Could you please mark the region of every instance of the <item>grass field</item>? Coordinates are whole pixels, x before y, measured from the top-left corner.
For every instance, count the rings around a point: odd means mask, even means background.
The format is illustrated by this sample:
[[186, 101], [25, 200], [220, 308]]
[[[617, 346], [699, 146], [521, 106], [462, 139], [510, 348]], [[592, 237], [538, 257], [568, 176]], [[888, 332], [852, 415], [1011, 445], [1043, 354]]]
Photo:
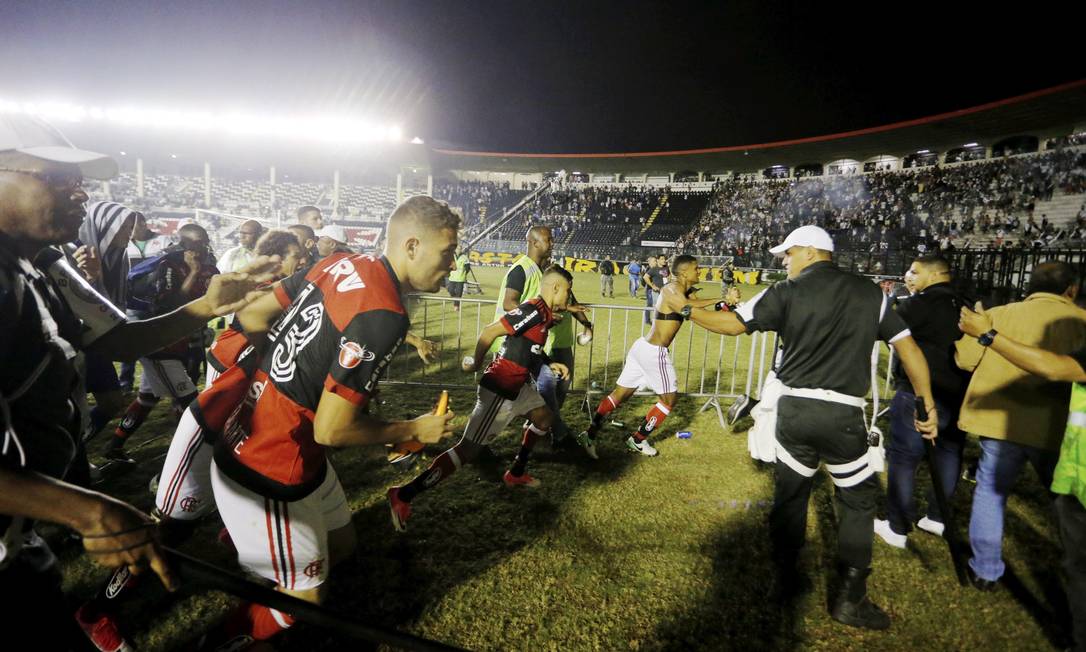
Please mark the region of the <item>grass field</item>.
[[[814, 580], [815, 591], [787, 609], [766, 600], [771, 581], [766, 520], [772, 488], [772, 472], [755, 466], [746, 452], [745, 419], [732, 432], [720, 428], [712, 411], [697, 413], [705, 399], [681, 398], [655, 440], [661, 456], [651, 459], [626, 453], [620, 445], [629, 428], [605, 428], [598, 462], [578, 452], [553, 452], [541, 443], [529, 468], [544, 484], [539, 490], [511, 491], [470, 467], [417, 500], [408, 533], [393, 532], [383, 497], [388, 486], [409, 480], [416, 471], [391, 468], [380, 449], [343, 450], [330, 454], [348, 495], [359, 540], [358, 554], [334, 572], [329, 608], [474, 650], [752, 650], [775, 649], [850, 650], [1046, 650], [1060, 646], [1061, 599], [1057, 575], [1058, 543], [1046, 494], [1030, 471], [1008, 505], [1005, 554], [1010, 569], [1007, 587], [991, 595], [958, 587], [943, 540], [922, 533], [911, 537], [908, 551], [895, 550], [876, 541], [871, 594], [895, 621], [888, 633], [863, 632], [834, 623], [827, 615], [827, 583], [832, 581], [835, 522], [831, 482], [821, 475], [811, 502], [804, 566]], [[174, 649], [227, 610], [232, 598], [195, 590], [171, 596], [149, 583], [123, 614], [133, 641], [142, 650]], [[146, 483], [158, 470], [173, 428], [161, 406], [129, 445], [141, 465], [104, 489], [149, 510], [153, 501]], [[409, 354], [394, 363], [391, 378], [470, 386], [472, 378], [457, 371], [455, 316], [431, 306], [413, 316], [416, 331], [445, 341], [444, 367], [424, 371]], [[577, 390], [596, 381], [605, 392], [618, 374], [624, 353], [615, 316], [608, 345], [598, 309], [590, 372], [585, 349], [579, 347]], [[686, 324], [673, 350], [681, 387], [698, 390], [700, 371], [684, 378], [685, 360], [709, 357], [714, 382], [720, 341]], [[430, 408], [438, 390], [386, 384], [378, 413], [387, 418], [410, 418]], [[355, 650], [359, 645], [318, 629], [299, 624], [274, 643], [280, 650]], [[70, 548], [61, 551], [70, 592], [90, 596], [107, 574]], [[220, 525], [213, 517], [183, 549], [229, 568], [232, 562], [214, 540]], [[583, 302], [600, 301], [596, 276], [579, 274], [574, 288]], [[475, 392], [469, 387], [451, 390], [453, 408], [465, 423]], [[520, 439], [513, 426], [493, 445], [500, 457], [512, 459]], [[646, 397], [633, 399], [617, 416], [634, 425], [652, 402]], [[575, 392], [565, 407], [564, 417], [578, 430], [587, 422]], [[475, 308], [467, 308], [461, 347], [466, 352], [474, 343]], [[501, 269], [475, 271], [492, 298]], [[968, 514], [971, 486], [964, 485], [956, 500], [961, 514]], [[745, 383], [748, 350], [739, 345], [739, 378]], [[615, 304], [643, 305], [631, 299], [617, 282]], [[728, 379], [734, 356], [731, 339], [723, 355]], [[629, 317], [629, 343], [641, 317]], [[675, 439], [676, 430], [692, 430], [691, 440]], [[485, 325], [494, 310], [487, 306], [478, 319]]]

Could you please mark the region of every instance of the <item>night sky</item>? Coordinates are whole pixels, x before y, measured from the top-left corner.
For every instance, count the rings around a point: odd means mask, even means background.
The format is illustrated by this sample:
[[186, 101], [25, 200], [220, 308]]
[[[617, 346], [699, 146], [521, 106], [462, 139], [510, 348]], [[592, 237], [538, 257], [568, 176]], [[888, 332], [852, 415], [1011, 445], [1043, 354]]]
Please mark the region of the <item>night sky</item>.
[[1012, 3], [1000, 10], [989, 2], [946, 13], [955, 3], [847, 3], [513, 2], [267, 2], [115, 4], [85, 0], [78, 3], [4, 3], [0, 8], [0, 95], [7, 99], [54, 99], [78, 102], [293, 112], [359, 113], [403, 125], [408, 137], [418, 134], [433, 144], [492, 151], [551, 152], [647, 151], [748, 144], [840, 132], [958, 109], [1086, 77], [1086, 2]]

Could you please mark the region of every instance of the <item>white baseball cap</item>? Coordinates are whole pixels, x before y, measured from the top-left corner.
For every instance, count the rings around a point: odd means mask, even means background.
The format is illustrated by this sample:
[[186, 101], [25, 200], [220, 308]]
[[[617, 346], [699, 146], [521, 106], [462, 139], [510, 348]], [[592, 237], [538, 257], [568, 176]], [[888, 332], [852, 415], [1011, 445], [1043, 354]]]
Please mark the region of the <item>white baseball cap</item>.
[[344, 227], [337, 225], [327, 225], [316, 232], [316, 237], [327, 237], [334, 241], [343, 244], [347, 244], [347, 236]]
[[771, 254], [780, 255], [793, 247], [812, 247], [830, 252], [834, 251], [834, 244], [830, 235], [823, 229], [814, 225], [806, 225], [793, 230], [782, 243], [769, 249]]
[[47, 123], [36, 117], [14, 113], [0, 113], [0, 153], [7, 151], [14, 151], [47, 161], [77, 165], [84, 177], [99, 179], [110, 179], [118, 174], [117, 162], [107, 155], [78, 149], [57, 130]]

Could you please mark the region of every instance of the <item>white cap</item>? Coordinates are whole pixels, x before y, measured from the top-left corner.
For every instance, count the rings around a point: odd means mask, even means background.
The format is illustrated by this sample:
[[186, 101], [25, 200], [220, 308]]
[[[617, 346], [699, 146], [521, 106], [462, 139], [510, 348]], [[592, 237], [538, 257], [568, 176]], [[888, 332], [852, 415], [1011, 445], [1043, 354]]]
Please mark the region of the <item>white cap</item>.
[[793, 230], [782, 243], [769, 249], [771, 254], [780, 255], [793, 247], [812, 247], [830, 252], [834, 251], [834, 244], [830, 235], [820, 227], [813, 225], [806, 225]]
[[344, 227], [337, 225], [327, 225], [316, 232], [316, 237], [327, 237], [334, 241], [343, 244], [347, 244], [347, 236]]
[[77, 165], [84, 177], [99, 179], [110, 179], [118, 174], [118, 165], [112, 158], [104, 154], [77, 149], [57, 130], [42, 120], [28, 115], [9, 113], [0, 113], [0, 152], [14, 151], [47, 161]]

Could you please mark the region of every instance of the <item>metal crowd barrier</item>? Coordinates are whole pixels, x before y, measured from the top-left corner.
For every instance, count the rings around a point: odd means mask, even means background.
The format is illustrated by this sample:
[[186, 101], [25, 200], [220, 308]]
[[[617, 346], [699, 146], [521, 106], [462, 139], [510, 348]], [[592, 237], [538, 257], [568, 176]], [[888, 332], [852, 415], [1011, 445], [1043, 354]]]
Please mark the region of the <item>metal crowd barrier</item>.
[[[691, 323], [686, 323], [671, 345], [672, 360], [677, 372], [680, 394], [705, 400], [700, 410], [714, 409], [723, 428], [725, 424], [721, 400], [730, 401], [744, 395], [757, 400], [774, 363], [779, 343], [777, 333], [765, 332], [735, 337], [712, 333]], [[445, 389], [475, 389], [480, 374], [468, 375], [460, 370], [461, 359], [473, 354], [478, 335], [486, 325], [493, 321], [495, 300], [431, 295], [411, 295], [408, 300], [413, 332], [420, 337], [438, 342], [443, 348], [437, 362], [427, 368], [408, 345], [389, 367], [384, 383]], [[586, 346], [575, 345], [570, 392], [583, 396], [582, 404], [594, 411], [594, 401], [612, 390], [628, 351], [636, 339], [648, 333], [649, 326], [643, 322], [648, 306], [590, 305], [594, 331], [593, 340]], [[887, 361], [881, 390], [882, 397], [889, 397], [893, 356], [892, 347], [885, 347], [889, 352], [881, 351], [878, 359]], [[746, 369], [740, 369], [740, 361], [746, 361]], [[649, 390], [639, 395], [652, 395]]]

